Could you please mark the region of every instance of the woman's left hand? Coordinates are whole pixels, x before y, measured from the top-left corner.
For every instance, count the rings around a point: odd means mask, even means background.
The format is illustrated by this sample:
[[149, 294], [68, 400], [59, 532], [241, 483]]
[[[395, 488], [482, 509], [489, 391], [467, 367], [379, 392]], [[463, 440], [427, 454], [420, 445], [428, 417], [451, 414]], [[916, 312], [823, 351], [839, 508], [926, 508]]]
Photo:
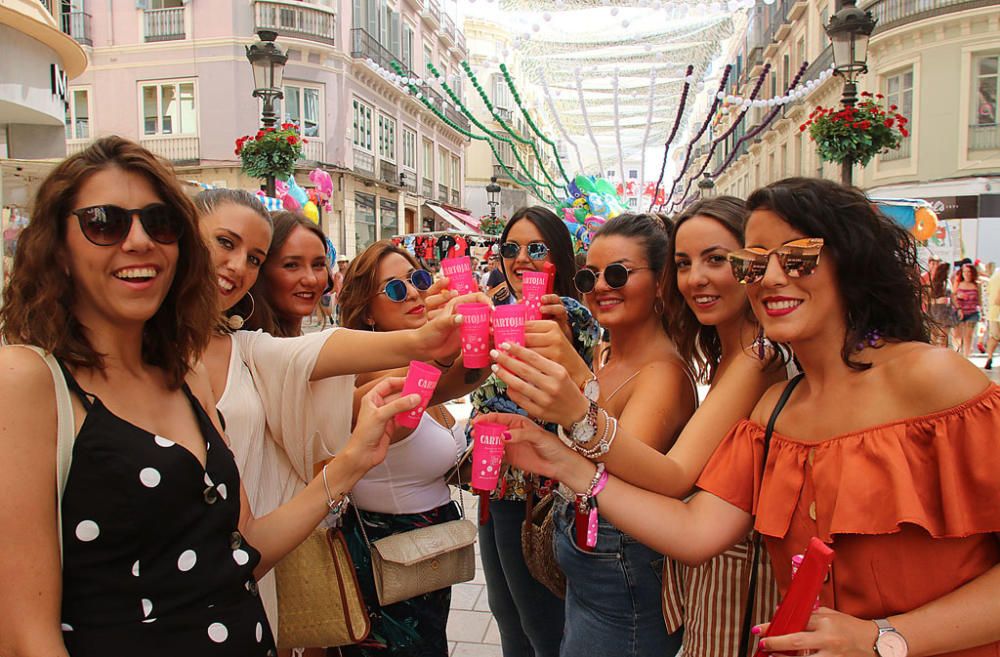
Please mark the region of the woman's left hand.
[[589, 408], [589, 402], [563, 366], [519, 345], [512, 344], [506, 348], [490, 352], [497, 364], [493, 372], [508, 385], [508, 396], [531, 416], [549, 422], [555, 422], [567, 428], [582, 418]]
[[541, 302], [540, 311], [544, 319], [553, 320], [558, 324], [560, 329], [572, 343], [573, 337], [572, 330], [569, 324], [568, 315], [566, 308], [559, 296], [555, 294], [546, 294], [541, 297]]
[[[767, 636], [761, 640], [760, 647], [775, 656], [800, 654], [802, 650], [811, 657], [872, 657], [876, 640], [878, 636], [878, 629], [873, 621], [860, 619], [825, 607], [821, 607], [811, 615], [806, 631], [774, 637]], [[770, 625], [766, 623], [757, 627], [765, 636]]]

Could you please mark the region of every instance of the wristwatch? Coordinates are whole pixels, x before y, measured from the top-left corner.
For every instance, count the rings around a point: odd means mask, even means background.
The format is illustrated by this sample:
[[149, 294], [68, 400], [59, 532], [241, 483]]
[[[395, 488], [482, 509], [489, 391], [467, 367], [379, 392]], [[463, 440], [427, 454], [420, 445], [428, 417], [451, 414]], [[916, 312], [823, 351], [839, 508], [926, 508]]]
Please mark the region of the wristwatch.
[[906, 657], [908, 653], [908, 646], [905, 638], [893, 628], [887, 619], [877, 619], [873, 621], [878, 626], [878, 636], [874, 645], [874, 651], [880, 657]]
[[566, 432], [561, 425], [557, 428], [557, 432], [560, 438], [567, 446], [572, 447], [575, 445], [584, 445], [591, 441], [596, 434], [598, 406], [594, 401], [589, 402], [588, 410], [585, 416], [578, 421], [572, 424]]
[[591, 402], [596, 404], [600, 397], [600, 387], [599, 382], [596, 376], [592, 376], [582, 387], [582, 394]]

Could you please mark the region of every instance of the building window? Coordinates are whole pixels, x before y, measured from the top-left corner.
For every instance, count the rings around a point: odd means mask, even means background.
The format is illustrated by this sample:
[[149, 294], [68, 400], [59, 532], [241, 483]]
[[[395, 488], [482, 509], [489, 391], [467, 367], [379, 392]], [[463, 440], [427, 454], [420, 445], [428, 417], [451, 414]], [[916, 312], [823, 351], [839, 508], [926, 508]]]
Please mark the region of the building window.
[[974, 83], [973, 90], [974, 96], [972, 105], [974, 114], [972, 123], [977, 126], [994, 125], [998, 124], [998, 96], [1000, 96], [1000, 55], [977, 56], [974, 60]]
[[504, 109], [511, 109], [513, 106], [512, 97], [510, 90], [501, 74], [494, 74], [492, 77], [492, 84], [493, 92], [492, 99], [493, 103], [497, 108]]
[[627, 203], [628, 207], [632, 209], [636, 209], [638, 206], [638, 199], [635, 197], [631, 197], [627, 199]]
[[606, 174], [606, 178], [610, 179], [614, 178], [615, 174], [615, 170], [607, 170]]
[[628, 177], [630, 180], [634, 180], [638, 179], [638, 170], [636, 169], [629, 169], [628, 173]]
[[378, 117], [378, 154], [381, 159], [394, 163], [396, 160], [396, 120], [379, 112]]
[[912, 118], [913, 102], [913, 71], [912, 66], [885, 78], [885, 94], [888, 105], [897, 105], [899, 113], [903, 114], [908, 119]]
[[69, 100], [66, 110], [66, 140], [85, 140], [90, 138], [90, 120], [89, 89], [70, 89]]
[[195, 82], [189, 80], [188, 82], [163, 82], [152, 84], [141, 84], [143, 129], [143, 136], [197, 135]]
[[[432, 50], [429, 44], [425, 44], [423, 48], [423, 52], [424, 58], [422, 70], [430, 72], [428, 68], [427, 70], [427, 65], [433, 62]], [[420, 77], [427, 77], [426, 73]]]
[[372, 136], [372, 122], [373, 112], [370, 106], [354, 98], [353, 103], [353, 143], [355, 147], [369, 152], [373, 152]]
[[460, 159], [456, 156], [451, 156], [451, 189], [458, 190], [461, 186], [461, 170]]
[[176, 8], [183, 6], [182, 0], [148, 0], [148, 8], [154, 10]]
[[416, 171], [417, 165], [416, 145], [417, 137], [416, 132], [405, 127], [403, 129], [403, 144], [402, 167]]
[[443, 148], [439, 150], [439, 179], [438, 181], [439, 185], [446, 187], [450, 187], [450, 165], [449, 161], [450, 157], [448, 151]]
[[377, 240], [376, 231], [377, 230], [375, 212], [375, 196], [358, 192], [355, 195], [355, 222], [356, 252], [360, 254], [371, 244]]
[[402, 38], [402, 45], [401, 60], [405, 67], [412, 70], [414, 67], [413, 57], [414, 31], [409, 25], [405, 25], [403, 29]]
[[394, 201], [386, 199], [381, 199], [380, 204], [380, 215], [379, 219], [381, 234], [379, 239], [389, 239], [398, 233], [398, 204]]
[[291, 85], [285, 85], [283, 89], [284, 99], [276, 101], [275, 110], [283, 122], [291, 122], [299, 126], [300, 132], [304, 137], [321, 137], [321, 105], [322, 92], [320, 88]]
[[433, 144], [431, 141], [425, 140], [423, 142], [423, 177], [433, 181], [434, 175]]

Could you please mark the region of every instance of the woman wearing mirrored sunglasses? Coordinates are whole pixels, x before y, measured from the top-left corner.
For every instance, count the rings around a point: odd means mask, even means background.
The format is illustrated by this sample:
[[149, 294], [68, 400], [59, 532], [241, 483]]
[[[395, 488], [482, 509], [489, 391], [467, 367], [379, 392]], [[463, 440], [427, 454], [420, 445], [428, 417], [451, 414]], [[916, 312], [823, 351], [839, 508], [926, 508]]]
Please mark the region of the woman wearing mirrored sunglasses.
[[[200, 230], [212, 254], [219, 305], [224, 315], [202, 358], [222, 415], [252, 511], [259, 516], [272, 512], [312, 481], [315, 464], [344, 449], [350, 435], [354, 386], [353, 373], [404, 364], [414, 357], [428, 354], [423, 347], [444, 341], [453, 329], [445, 324], [390, 335], [348, 330], [331, 330], [290, 338], [279, 338], [262, 331], [237, 330], [259, 310], [260, 292], [256, 297], [250, 292], [267, 260], [272, 240], [272, 219], [255, 195], [241, 190], [217, 189], [203, 191], [194, 199], [200, 213]], [[272, 627], [277, 629], [277, 598], [273, 573], [266, 574], [257, 584]], [[292, 220], [285, 229], [299, 225]]]
[[[517, 373], [528, 376], [528, 369], [509, 357], [501, 357], [497, 375], [508, 384], [511, 397], [531, 414], [568, 428], [567, 440], [581, 442], [600, 439], [601, 433], [583, 434], [592, 417], [603, 412], [631, 435], [639, 437], [656, 456], [668, 449], [695, 408], [697, 395], [691, 375], [666, 332], [664, 269], [668, 252], [669, 234], [661, 219], [654, 215], [622, 215], [606, 222], [595, 234], [587, 256], [587, 267], [576, 273], [575, 282], [601, 326], [611, 330], [610, 357], [593, 378], [577, 357], [567, 364], [574, 372], [563, 371], [568, 395], [582, 398], [587, 408], [581, 415], [561, 401], [550, 404], [536, 398], [538, 388], [525, 382]], [[681, 632], [667, 633], [660, 608], [662, 556], [620, 530], [604, 517], [599, 518], [596, 545], [591, 553], [580, 549], [575, 539], [575, 502], [558, 504], [556, 519], [556, 557], [567, 577], [566, 630], [560, 655], [626, 655], [634, 657], [673, 654], [680, 648]], [[580, 390], [589, 378], [595, 381], [585, 386], [595, 404], [592, 408]], [[565, 365], [546, 361], [561, 369]]]
[[[383, 655], [446, 657], [450, 651], [446, 631], [451, 595], [450, 586], [384, 607], [379, 605], [372, 572], [370, 549], [364, 535], [373, 540], [460, 518], [445, 477], [466, 447], [464, 427], [456, 422], [439, 398], [434, 400], [415, 429], [399, 428], [393, 433], [385, 462], [368, 473], [352, 490], [352, 501], [365, 525], [363, 534], [354, 513], [344, 516], [345, 533], [372, 623], [372, 632], [361, 644], [340, 649], [346, 657], [364, 657]], [[430, 276], [409, 252], [385, 240], [373, 244], [353, 260], [346, 271], [341, 299], [344, 325], [351, 328], [389, 334], [423, 326], [427, 321], [427, 294], [436, 294]], [[406, 376], [406, 368], [362, 374], [356, 379], [360, 391], [366, 390], [388, 376]]]
[[[107, 136], [56, 166], [40, 187], [31, 222], [23, 231], [0, 317], [0, 333], [7, 344], [36, 346], [58, 360], [52, 371], [30, 350], [11, 345], [0, 350], [0, 478], [6, 490], [0, 501], [0, 531], [6, 545], [0, 556], [5, 595], [0, 598], [0, 654], [70, 656], [215, 654], [237, 656], [274, 654], [274, 643], [254, 580], [306, 537], [361, 475], [382, 458], [392, 414], [419, 402], [412, 396], [392, 401], [402, 382], [387, 382], [366, 399], [349, 449], [288, 506], [261, 518], [254, 517], [217, 417], [209, 378], [197, 361], [219, 319], [209, 251], [200, 238], [195, 208], [163, 162], [137, 144]], [[182, 226], [173, 242], [151, 225], [148, 214], [129, 212], [128, 229], [112, 242], [109, 228], [91, 232], [79, 219], [95, 219], [86, 207], [167, 208]], [[72, 451], [57, 456], [58, 442]], [[324, 476], [336, 498], [326, 492]]]
[[[791, 345], [805, 377], [770, 388], [747, 419], [736, 424], [711, 459], [697, 484], [701, 491], [685, 503], [637, 488], [613, 476], [599, 498], [600, 510], [626, 530], [678, 559], [697, 565], [741, 540], [753, 525], [763, 536], [781, 591], [790, 586], [792, 558], [816, 535], [835, 551], [834, 566], [820, 593], [820, 606], [802, 633], [770, 637], [762, 626], [763, 650], [780, 654], [803, 650], [827, 656], [994, 655], [1000, 650], [1000, 560], [1000, 490], [994, 475], [1000, 464], [995, 438], [1000, 427], [1000, 390], [960, 354], [927, 344], [929, 335], [923, 314], [916, 247], [909, 233], [879, 213], [862, 192], [824, 180], [793, 178], [757, 190], [748, 200], [747, 247], [769, 254], [762, 278], [746, 287], [753, 310], [769, 338]], [[578, 455], [552, 449], [548, 437], [516, 420], [506, 455], [511, 462], [555, 476], [577, 491], [587, 489], [595, 467]], [[790, 274], [779, 253], [786, 244], [807, 238], [823, 239], [820, 258], [810, 273]], [[765, 424], [776, 421], [765, 463]]]
[[[490, 608], [497, 622], [504, 657], [518, 657], [533, 654], [537, 657], [557, 657], [563, 636], [564, 603], [531, 575], [525, 563], [521, 546], [521, 526], [524, 519], [526, 495], [534, 495], [524, 473], [514, 467], [504, 471], [490, 504], [490, 518], [480, 529], [479, 538]], [[507, 286], [512, 293], [509, 303], [521, 300], [522, 288], [521, 278], [524, 271], [543, 271], [543, 262], [551, 263], [555, 268], [554, 294], [543, 297], [542, 314], [547, 321], [529, 322], [526, 329], [528, 343], [558, 341], [589, 365], [597, 339], [597, 325], [589, 311], [580, 302], [572, 281], [575, 270], [573, 247], [568, 231], [556, 215], [548, 208], [536, 206], [519, 209], [513, 214], [501, 235], [500, 244], [506, 245], [506, 254], [501, 253], [501, 266]], [[508, 396], [506, 384], [485, 368], [476, 380], [477, 389], [472, 392], [473, 415], [494, 412], [526, 413]], [[554, 433], [557, 426], [547, 423], [546, 429]]]

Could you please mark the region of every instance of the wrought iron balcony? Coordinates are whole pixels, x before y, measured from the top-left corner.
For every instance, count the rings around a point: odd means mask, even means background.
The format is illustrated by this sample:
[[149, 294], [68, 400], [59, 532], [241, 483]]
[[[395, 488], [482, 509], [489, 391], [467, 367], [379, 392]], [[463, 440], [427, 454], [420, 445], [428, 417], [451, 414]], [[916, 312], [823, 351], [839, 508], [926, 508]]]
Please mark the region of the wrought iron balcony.
[[443, 184], [438, 184], [438, 200], [443, 203], [448, 203], [449, 199], [449, 190], [447, 186]]
[[394, 185], [399, 185], [399, 170], [395, 163], [384, 160], [380, 160], [379, 165], [379, 178], [384, 182]]
[[336, 13], [332, 10], [320, 5], [284, 0], [255, 0], [254, 5], [255, 25], [257, 30], [264, 29], [274, 30], [281, 36], [297, 38], [334, 45], [336, 29]]
[[438, 0], [424, 0], [423, 9], [421, 13], [422, 17], [428, 20], [436, 26], [441, 24], [441, 9]]
[[459, 190], [452, 189], [451, 192], [451, 204], [460, 208], [461, 204], [461, 198]]
[[62, 31], [69, 35], [79, 43], [85, 45], [92, 46], [91, 18], [91, 14], [81, 11], [63, 12], [61, 19], [62, 26]]
[[452, 18], [448, 14], [442, 15], [441, 28], [441, 37], [451, 45], [455, 45], [455, 24]]
[[458, 29], [456, 35], [456, 44], [460, 51], [467, 53], [468, 51], [465, 34], [462, 30]]
[[185, 29], [185, 7], [159, 9], [145, 9], [143, 17], [145, 42], [156, 42], [174, 40], [182, 40], [186, 38]]
[[958, 11], [989, 6], [995, 6], [996, 0], [875, 0], [867, 4], [863, 8], [870, 11], [877, 22], [873, 35], [916, 21]]
[[433, 180], [427, 178], [423, 178], [422, 183], [421, 192], [424, 197], [429, 199], [433, 197], [434, 185]]
[[377, 38], [370, 34], [363, 28], [354, 28], [351, 30], [352, 38], [351, 56], [355, 58], [370, 59], [380, 66], [387, 70], [394, 71], [393, 62], [399, 65], [407, 77], [417, 77], [404, 63], [381, 44]]

